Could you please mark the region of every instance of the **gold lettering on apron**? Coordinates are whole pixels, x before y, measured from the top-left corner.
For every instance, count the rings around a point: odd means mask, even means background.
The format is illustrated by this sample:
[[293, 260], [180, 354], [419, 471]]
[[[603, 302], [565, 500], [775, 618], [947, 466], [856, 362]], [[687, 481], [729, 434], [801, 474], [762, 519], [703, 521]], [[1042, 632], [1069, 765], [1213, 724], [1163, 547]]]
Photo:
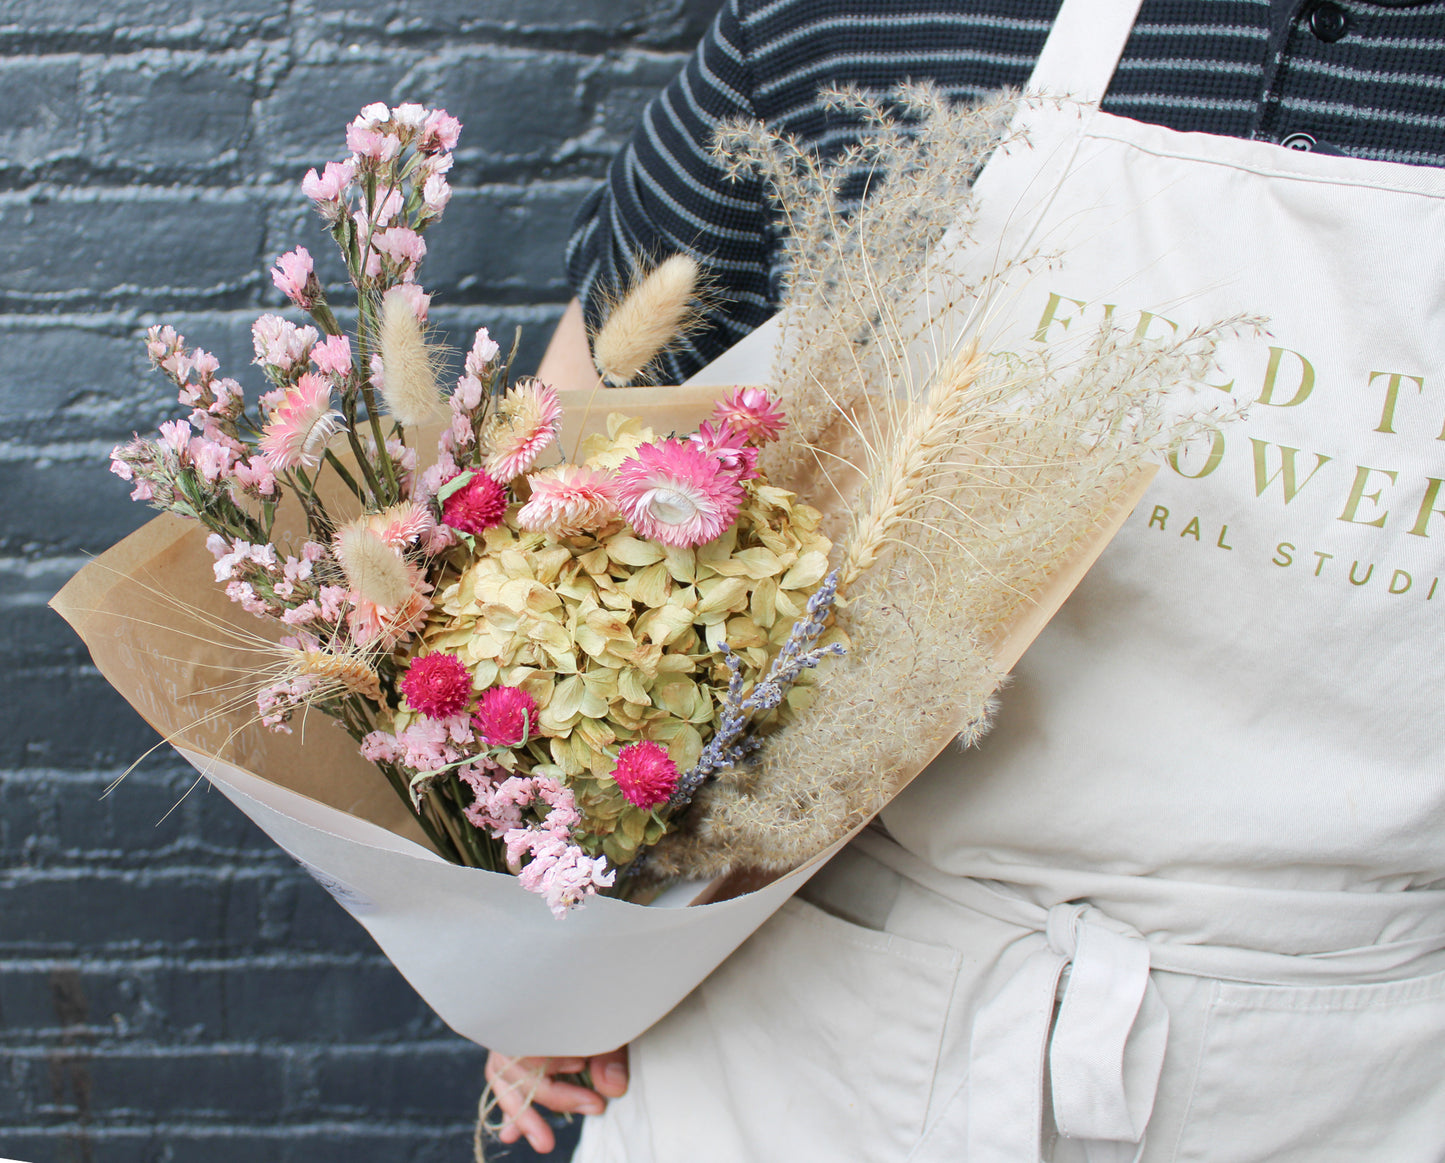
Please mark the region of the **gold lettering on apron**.
[[1425, 386], [1423, 377], [1398, 373], [1377, 372], [1370, 372], [1368, 383], [1372, 386], [1377, 378], [1388, 377], [1386, 386], [1384, 403], [1379, 426], [1373, 430], [1380, 433], [1395, 434], [1393, 423], [1401, 384], [1407, 380], [1414, 383], [1422, 394]]
[[1280, 451], [1280, 467], [1271, 474], [1268, 470], [1267, 450], [1271, 447], [1267, 442], [1251, 437], [1252, 442], [1256, 493], [1257, 497], [1262, 496], [1270, 484], [1278, 478], [1281, 482], [1285, 504], [1290, 503], [1304, 486], [1316, 475], [1320, 468], [1333, 458], [1324, 454], [1315, 453], [1317, 463], [1302, 482], [1298, 480], [1295, 462], [1299, 449], [1281, 445], [1277, 446]]
[[1434, 507], [1441, 488], [1445, 482], [1438, 478], [1428, 477], [1426, 490], [1414, 526], [1407, 532], [1423, 538], [1428, 536], [1427, 528], [1431, 517], [1437, 513], [1445, 515], [1445, 509]]
[[[1257, 403], [1277, 407], [1291, 407], [1301, 405], [1311, 394], [1315, 383], [1315, 371], [1309, 360], [1301, 354], [1292, 350], [1271, 345], [1269, 349], [1269, 357], [1263, 383]], [[1274, 399], [1276, 389], [1280, 384], [1280, 374], [1286, 354], [1299, 361], [1299, 380], [1294, 389], [1294, 396], [1287, 401], [1281, 402]]]
[[1378, 507], [1384, 490], [1383, 486], [1372, 493], [1364, 492], [1370, 474], [1377, 471], [1388, 477], [1393, 486], [1398, 475], [1395, 471], [1368, 467], [1361, 465], [1357, 467], [1357, 474], [1344, 510], [1338, 520], [1349, 523], [1354, 523], [1384, 528], [1388, 510], [1371, 520], [1365, 520], [1357, 516], [1361, 501], [1368, 500]]

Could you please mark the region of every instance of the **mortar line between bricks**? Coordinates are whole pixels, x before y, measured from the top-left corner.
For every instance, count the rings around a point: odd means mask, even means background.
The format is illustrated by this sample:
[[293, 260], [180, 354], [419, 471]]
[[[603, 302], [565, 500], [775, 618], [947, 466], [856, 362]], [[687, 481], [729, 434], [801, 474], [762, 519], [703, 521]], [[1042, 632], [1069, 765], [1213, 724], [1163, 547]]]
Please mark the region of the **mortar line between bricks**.
[[285, 969], [390, 967], [391, 961], [382, 953], [339, 953], [304, 951], [289, 951], [282, 953], [242, 954], [226, 957], [179, 957], [160, 954], [141, 954], [134, 957], [110, 956], [87, 956], [81, 959], [56, 955], [36, 957], [7, 957], [0, 946], [0, 975], [12, 972], [48, 972], [58, 969], [80, 969], [83, 975], [97, 975], [109, 972], [142, 972], [178, 968], [196, 972], [221, 972], [239, 969]]
[[[255, 1041], [218, 1041], [192, 1045], [160, 1042], [132, 1037], [122, 1042], [87, 1041], [84, 1050], [87, 1059], [110, 1060], [133, 1058], [168, 1058], [191, 1059], [211, 1058], [217, 1055], [257, 1057], [288, 1060], [303, 1054], [319, 1054], [326, 1058], [356, 1058], [391, 1059], [438, 1051], [455, 1056], [469, 1056], [481, 1053], [482, 1048], [449, 1032], [445, 1037], [397, 1042], [372, 1043], [360, 1042], [345, 1043], [292, 1041], [271, 1044]], [[56, 1047], [53, 1043], [33, 1046], [7, 1046], [6, 1055], [13, 1060], [46, 1060], [54, 1055]]]

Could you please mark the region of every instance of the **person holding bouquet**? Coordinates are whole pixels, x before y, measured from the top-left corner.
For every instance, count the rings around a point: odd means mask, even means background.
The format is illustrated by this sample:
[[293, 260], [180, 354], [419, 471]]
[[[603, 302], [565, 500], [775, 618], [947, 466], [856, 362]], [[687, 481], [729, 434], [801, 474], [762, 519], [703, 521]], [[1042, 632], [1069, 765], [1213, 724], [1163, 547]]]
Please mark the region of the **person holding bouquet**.
[[1016, 341], [1048, 347], [1103, 316], [1135, 320], [1141, 333], [1244, 310], [1269, 317], [1268, 334], [1225, 350], [1216, 386], [1245, 407], [1199, 446], [1177, 449], [1121, 535], [1016, 671], [993, 733], [974, 753], [947, 752], [804, 891], [662, 1023], [624, 1052], [591, 1061], [593, 1090], [560, 1079], [588, 1062], [493, 1059], [488, 1068], [506, 1118], [500, 1137], [550, 1150], [551, 1130], [523, 1100], [590, 1115], [577, 1157], [585, 1163], [823, 1159], [912, 1160], [1439, 1160], [1445, 1148], [1445, 780], [1436, 692], [1445, 676], [1437, 639], [1445, 522], [1438, 448], [1445, 411], [1431, 385], [1442, 361], [1440, 215], [1445, 196], [1445, 91], [1437, 81], [1445, 14], [1441, 3], [1220, 4], [1217, 0], [946, 2], [729, 0], [683, 74], [661, 94], [579, 219], [568, 262], [579, 297], [555, 336], [543, 376], [594, 380], [585, 329], [640, 261], [676, 251], [697, 257], [715, 287], [708, 325], [668, 358], [661, 379], [679, 383], [762, 324], [777, 302], [779, 226], [758, 180], [731, 181], [708, 147], [720, 123], [761, 118], [834, 157], [866, 129], [816, 96], [825, 83], [879, 88], [930, 77], [960, 102], [1011, 84], [1064, 99], [1023, 104], [1030, 147], [1000, 150], [979, 175], [980, 230], [1011, 238], [1023, 219], [1053, 259], [1014, 301]]

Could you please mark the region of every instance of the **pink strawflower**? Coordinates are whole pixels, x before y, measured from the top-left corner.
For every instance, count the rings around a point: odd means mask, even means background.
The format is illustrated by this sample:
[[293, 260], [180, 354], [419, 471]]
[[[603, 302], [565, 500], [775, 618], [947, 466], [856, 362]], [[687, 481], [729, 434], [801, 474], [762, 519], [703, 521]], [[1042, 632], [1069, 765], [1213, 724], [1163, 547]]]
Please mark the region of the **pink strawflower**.
[[434, 653], [417, 658], [413, 661], [401, 683], [402, 692], [411, 708], [433, 719], [446, 719], [461, 713], [472, 700], [472, 685], [470, 673], [459, 657], [448, 653]]
[[625, 798], [639, 808], [649, 809], [665, 803], [675, 790], [679, 776], [678, 770], [665, 748], [654, 742], [645, 740], [624, 746], [619, 753], [613, 777]]
[[443, 150], [450, 151], [456, 148], [462, 126], [460, 121], [443, 110], [438, 109], [429, 112], [423, 124], [422, 135], [416, 146], [423, 153], [431, 153]]
[[642, 537], [672, 547], [696, 547], [716, 539], [734, 522], [744, 496], [736, 475], [725, 470], [717, 459], [690, 441], [667, 440], [642, 446], [615, 471], [616, 491], [622, 513]]
[[442, 507], [442, 522], [456, 531], [477, 535], [502, 523], [507, 507], [507, 496], [505, 487], [486, 473], [477, 471], [468, 483], [446, 498]]
[[725, 470], [736, 475], [741, 482], [757, 477], [758, 449], [747, 444], [747, 439], [743, 432], [727, 420], [716, 423], [704, 422], [689, 440], [716, 458]]
[[755, 386], [737, 389], [715, 406], [714, 417], [718, 421], [734, 424], [750, 442], [760, 445], [777, 439], [786, 422], [783, 412], [776, 407], [766, 391]]
[[510, 388], [498, 405], [497, 416], [484, 432], [488, 471], [497, 480], [507, 482], [527, 471], [541, 454], [555, 439], [562, 412], [556, 393], [552, 388], [535, 380], [524, 380]]
[[303, 308], [309, 307], [318, 286], [314, 273], [314, 262], [305, 247], [299, 247], [279, 257], [272, 271], [273, 283], [293, 302]]
[[494, 747], [514, 747], [537, 735], [539, 711], [534, 698], [525, 690], [515, 687], [497, 686], [482, 692], [477, 709], [473, 712], [472, 721], [478, 735], [486, 745]]
[[321, 447], [342, 427], [343, 419], [341, 413], [331, 408], [331, 387], [328, 380], [307, 372], [289, 389], [271, 415], [259, 442], [259, 448], [267, 464], [277, 473], [298, 465], [311, 466], [319, 461]]
[[620, 516], [615, 486], [609, 473], [590, 467], [567, 464], [539, 472], [528, 478], [532, 489], [531, 498], [517, 513], [517, 523], [523, 530], [547, 533], [556, 537], [571, 536], [598, 529]]
[[330, 337], [312, 347], [311, 358], [319, 372], [343, 378], [349, 375], [352, 369], [352, 359], [349, 339], [345, 334]]

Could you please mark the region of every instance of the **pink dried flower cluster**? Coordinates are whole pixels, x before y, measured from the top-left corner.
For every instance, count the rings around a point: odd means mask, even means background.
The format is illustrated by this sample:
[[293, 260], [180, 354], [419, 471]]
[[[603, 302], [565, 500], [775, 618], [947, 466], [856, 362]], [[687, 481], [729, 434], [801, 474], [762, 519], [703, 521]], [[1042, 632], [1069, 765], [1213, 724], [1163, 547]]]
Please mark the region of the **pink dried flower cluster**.
[[676, 547], [695, 547], [716, 539], [735, 519], [744, 497], [738, 475], [727, 471], [719, 460], [691, 441], [667, 440], [638, 447], [634, 456], [623, 463], [614, 473], [618, 503], [626, 519], [643, 538]]
[[460, 714], [471, 703], [472, 693], [471, 674], [459, 657], [448, 653], [436, 653], [419, 657], [413, 661], [401, 683], [402, 692], [409, 706], [429, 718], [446, 719]]
[[784, 414], [774, 403], [764, 388], [743, 386], [715, 405], [714, 418], [720, 422], [730, 424], [740, 431], [750, 443], [758, 445], [777, 440], [785, 424]]
[[535, 699], [522, 687], [494, 686], [483, 692], [473, 716], [473, 724], [482, 742], [491, 747], [517, 747], [538, 734], [539, 710]]
[[531, 496], [517, 513], [517, 524], [524, 530], [547, 533], [557, 537], [575, 536], [585, 532], [599, 530], [620, 516], [616, 486], [610, 474], [595, 468], [569, 464], [543, 470], [529, 477]]
[[543, 451], [555, 441], [562, 412], [555, 390], [535, 380], [523, 380], [509, 389], [498, 406], [498, 411], [482, 438], [486, 454], [486, 467], [491, 476], [500, 482], [508, 482], [530, 469]]
[[[603, 857], [590, 857], [570, 839], [572, 830], [581, 820], [572, 791], [555, 780], [539, 776], [510, 776], [499, 781], [478, 771], [464, 776], [474, 792], [474, 802], [466, 810], [466, 818], [475, 826], [500, 836], [505, 843], [508, 863], [517, 874], [523, 888], [542, 895], [555, 917], [560, 917], [601, 888], [612, 886], [616, 875]], [[549, 809], [539, 824], [526, 825], [523, 812], [540, 802]]]
[[442, 504], [442, 523], [455, 530], [475, 536], [502, 524], [507, 508], [507, 495], [505, 487], [485, 472], [478, 470], [473, 472], [468, 483], [449, 495]]
[[273, 283], [296, 305], [303, 308], [310, 307], [319, 291], [319, 284], [314, 271], [314, 261], [305, 247], [298, 247], [279, 258], [272, 272]]
[[678, 770], [665, 748], [653, 741], [643, 740], [624, 746], [619, 752], [613, 777], [625, 798], [636, 807], [650, 809], [666, 803], [676, 788], [679, 776]]

